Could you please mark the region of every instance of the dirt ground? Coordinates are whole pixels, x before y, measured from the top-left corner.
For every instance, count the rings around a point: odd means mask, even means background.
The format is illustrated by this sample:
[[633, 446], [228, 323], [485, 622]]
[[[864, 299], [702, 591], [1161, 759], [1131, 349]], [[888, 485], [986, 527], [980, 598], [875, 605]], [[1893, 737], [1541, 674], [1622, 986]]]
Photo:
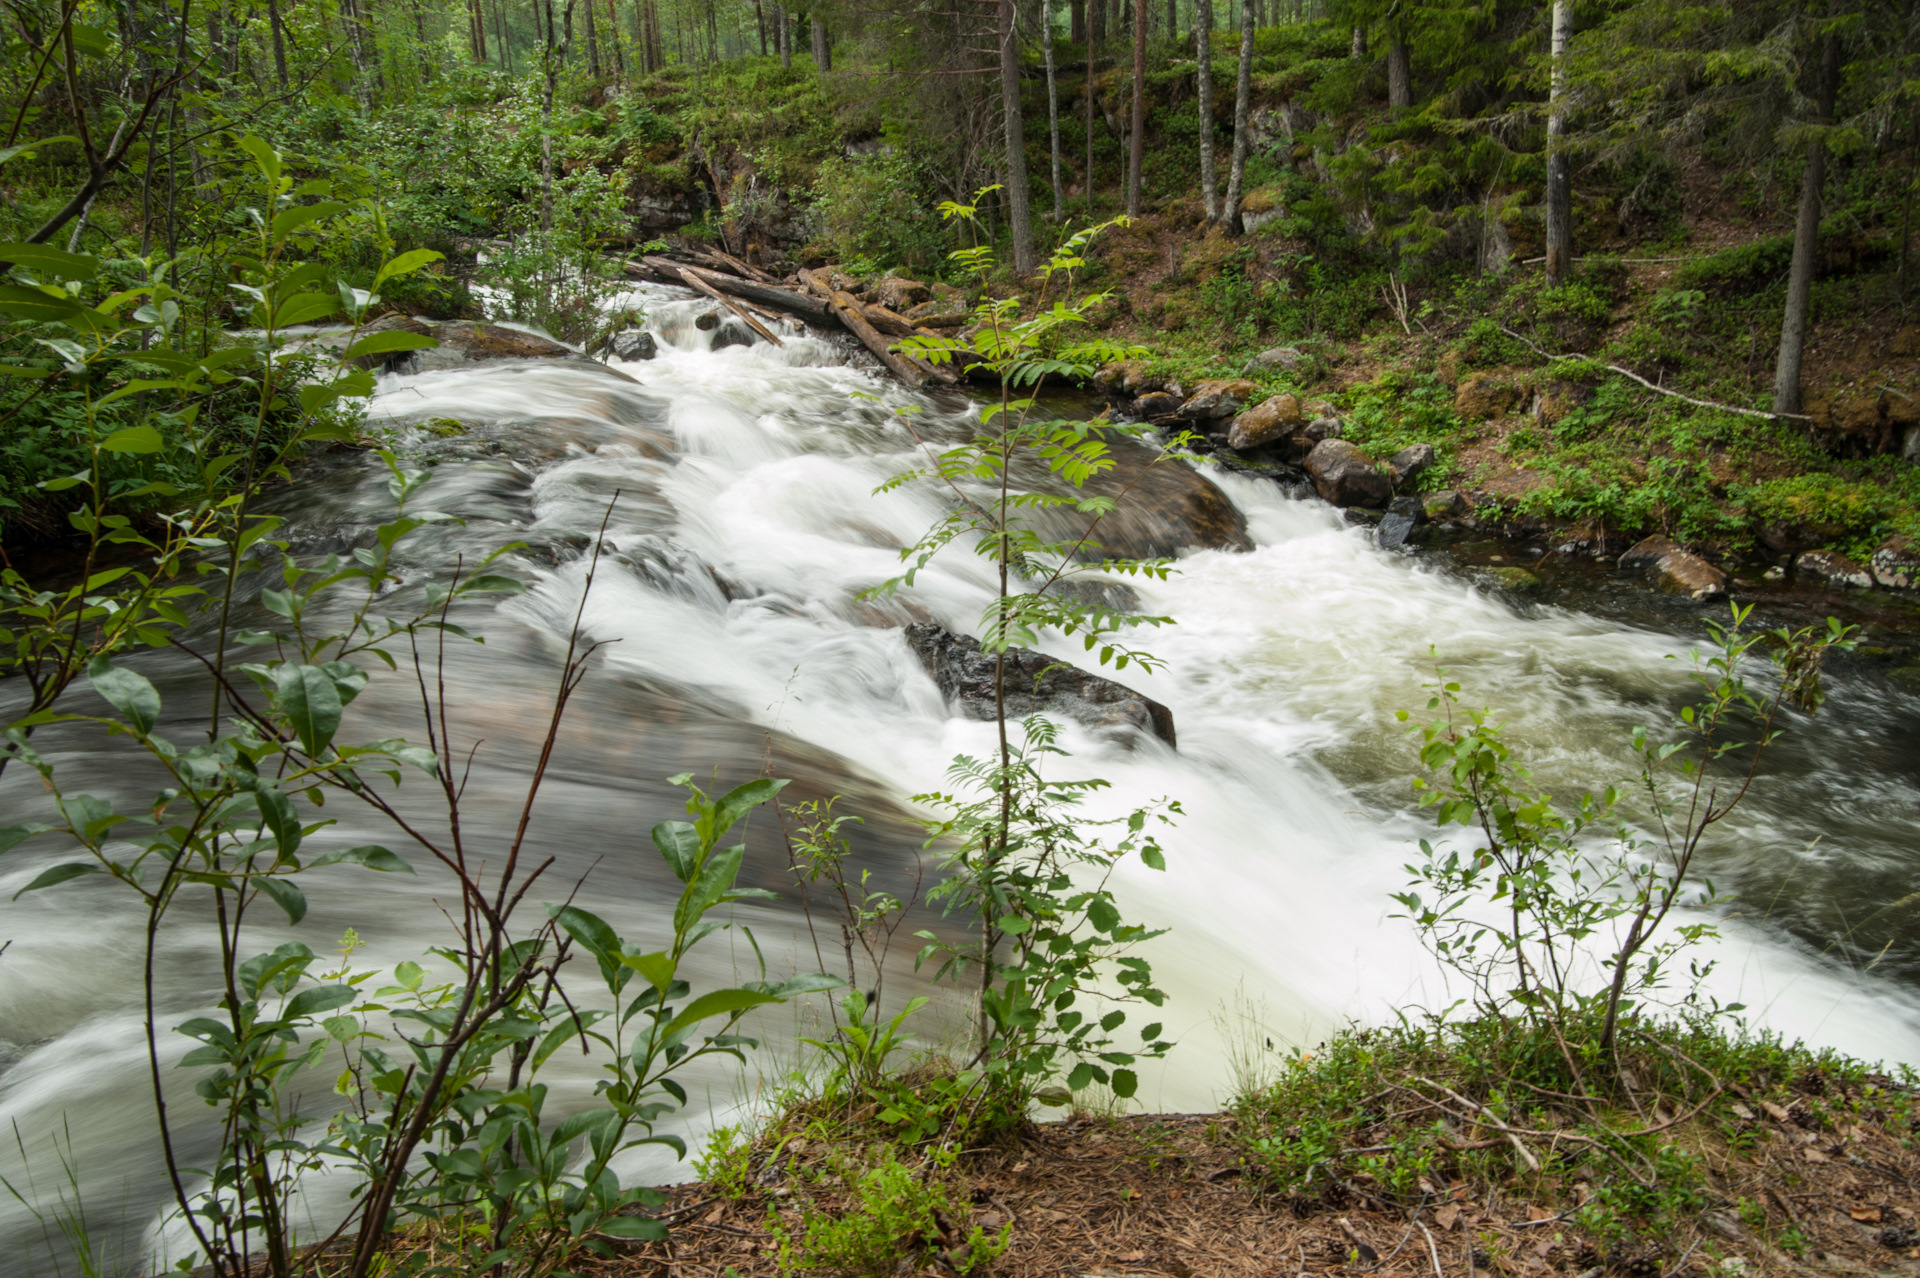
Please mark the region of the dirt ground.
[[[1842, 1131], [1810, 1132], [1787, 1109], [1740, 1106], [1732, 1128], [1675, 1128], [1681, 1142], [1709, 1160], [1715, 1203], [1660, 1235], [1622, 1248], [1598, 1246], [1573, 1219], [1586, 1185], [1433, 1185], [1425, 1203], [1410, 1211], [1373, 1197], [1364, 1183], [1336, 1182], [1321, 1196], [1304, 1199], [1265, 1194], [1245, 1170], [1225, 1115], [1080, 1119], [1032, 1128], [1006, 1147], [970, 1152], [958, 1170], [973, 1199], [971, 1221], [950, 1221], [946, 1245], [955, 1246], [971, 1224], [1012, 1227], [1012, 1247], [986, 1272], [997, 1278], [1147, 1275], [1378, 1275], [1382, 1278], [1622, 1274], [1639, 1278], [1747, 1274], [1920, 1274], [1920, 1159], [1892, 1133], [1855, 1126]], [[783, 1160], [761, 1168], [752, 1193], [730, 1202], [702, 1183], [675, 1190], [672, 1240], [631, 1249], [593, 1272], [607, 1277], [756, 1276], [778, 1272], [766, 1227], [769, 1210], [793, 1215], [791, 1164]], [[952, 1274], [946, 1254], [938, 1248], [902, 1259], [900, 1273]]]

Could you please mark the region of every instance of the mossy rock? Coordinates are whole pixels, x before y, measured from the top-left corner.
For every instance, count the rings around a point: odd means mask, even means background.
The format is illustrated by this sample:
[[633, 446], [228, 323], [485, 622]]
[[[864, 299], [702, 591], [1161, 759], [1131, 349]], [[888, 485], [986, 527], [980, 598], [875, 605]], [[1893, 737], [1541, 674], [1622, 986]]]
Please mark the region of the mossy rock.
[[1543, 584], [1540, 578], [1527, 569], [1516, 566], [1495, 566], [1479, 569], [1478, 575], [1490, 585], [1511, 593], [1522, 594], [1538, 590]]
[[452, 438], [466, 435], [469, 429], [464, 423], [452, 418], [439, 417], [428, 420], [422, 427], [427, 433], [439, 438]]

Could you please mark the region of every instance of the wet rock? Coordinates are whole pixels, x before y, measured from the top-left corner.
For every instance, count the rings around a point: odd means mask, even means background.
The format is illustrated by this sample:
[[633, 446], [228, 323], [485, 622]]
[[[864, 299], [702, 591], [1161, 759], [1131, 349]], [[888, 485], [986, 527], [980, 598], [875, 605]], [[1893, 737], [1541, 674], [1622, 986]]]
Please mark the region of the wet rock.
[[1171, 417], [1177, 413], [1183, 402], [1180, 396], [1164, 391], [1154, 391], [1140, 396], [1132, 405], [1131, 411], [1134, 416], [1150, 420]]
[[1247, 366], [1248, 370], [1273, 371], [1296, 371], [1305, 360], [1304, 354], [1296, 348], [1288, 347], [1277, 347], [1258, 353], [1249, 360]]
[[657, 341], [652, 333], [639, 329], [627, 329], [614, 334], [602, 347], [602, 354], [624, 361], [641, 361], [653, 359], [657, 353]]
[[[1172, 714], [1167, 707], [1111, 680], [1077, 669], [1031, 649], [1008, 649], [1003, 685], [1006, 713], [1013, 719], [1047, 711], [1070, 718], [1098, 731], [1124, 733], [1135, 731], [1150, 734], [1172, 746], [1177, 745]], [[907, 642], [941, 692], [967, 718], [987, 721], [995, 718], [995, 656], [982, 650], [978, 641], [929, 623], [913, 623], [904, 628]]]
[[1865, 589], [1874, 585], [1873, 578], [1866, 569], [1844, 556], [1829, 550], [1814, 550], [1799, 555], [1795, 561], [1795, 571], [1800, 578], [1832, 588], [1847, 587]]
[[577, 360], [580, 354], [565, 345], [534, 333], [494, 324], [473, 322], [450, 322], [424, 326], [439, 343], [437, 347], [402, 353], [387, 366], [391, 372], [422, 373], [493, 362], [536, 359]]
[[[1089, 479], [1081, 495], [1114, 497], [1116, 508], [1095, 524], [1094, 517], [1069, 507], [1029, 512], [1034, 526], [1049, 540], [1092, 535], [1082, 559], [1170, 557], [1189, 549], [1252, 550], [1244, 516], [1208, 477], [1179, 460], [1157, 460], [1159, 451], [1120, 435], [1107, 440], [1114, 466]], [[1019, 474], [1022, 486], [1035, 491], [1055, 491], [1060, 485], [1049, 474]]]
[[1309, 440], [1316, 443], [1325, 439], [1337, 439], [1343, 437], [1344, 427], [1341, 419], [1330, 413], [1321, 413], [1306, 425], [1303, 434]]
[[1304, 463], [1320, 497], [1331, 504], [1342, 507], [1384, 507], [1393, 495], [1388, 477], [1376, 469], [1371, 459], [1353, 444], [1339, 439], [1324, 439], [1315, 444]]
[[1137, 591], [1127, 583], [1100, 576], [1068, 576], [1053, 582], [1043, 593], [1070, 598], [1089, 606], [1111, 612], [1138, 613], [1141, 609], [1141, 600]]
[[743, 325], [729, 323], [721, 326], [710, 341], [710, 350], [717, 351], [733, 346], [751, 347], [756, 341], [755, 336]]
[[1479, 570], [1477, 575], [1489, 585], [1511, 593], [1529, 593], [1540, 588], [1543, 583], [1535, 574], [1524, 568], [1516, 566], [1494, 566]]
[[1232, 417], [1239, 412], [1245, 402], [1257, 389], [1251, 382], [1237, 379], [1212, 379], [1199, 383], [1179, 411], [1179, 415], [1187, 420], [1206, 421]]
[[1094, 374], [1092, 381], [1095, 388], [1111, 395], [1137, 396], [1152, 392], [1167, 390], [1172, 381], [1168, 376], [1148, 374], [1144, 361], [1132, 360], [1105, 365]]
[[1305, 424], [1306, 420], [1298, 398], [1290, 394], [1279, 394], [1235, 417], [1228, 438], [1228, 445], [1238, 451], [1262, 446], [1293, 433]]
[[1447, 489], [1425, 495], [1421, 500], [1422, 507], [1429, 520], [1438, 522], [1460, 518], [1470, 514], [1473, 507], [1458, 490]]
[[1456, 414], [1468, 421], [1482, 421], [1502, 416], [1518, 402], [1520, 395], [1519, 389], [1489, 373], [1480, 372], [1468, 375], [1461, 380], [1455, 394], [1454, 406]]
[[872, 285], [871, 293], [874, 299], [890, 310], [903, 313], [930, 300], [932, 296], [931, 290], [923, 283], [913, 279], [887, 277]]
[[1377, 527], [1376, 542], [1382, 549], [1397, 549], [1420, 538], [1420, 530], [1429, 522], [1420, 500], [1410, 495], [1394, 498]]
[[1386, 463], [1391, 480], [1396, 489], [1414, 483], [1433, 465], [1436, 458], [1435, 450], [1431, 445], [1422, 443], [1411, 446], [1398, 452]]
[[1640, 574], [1658, 589], [1700, 600], [1723, 598], [1727, 592], [1727, 579], [1725, 574], [1664, 536], [1654, 535], [1636, 544], [1621, 556], [1618, 562], [1620, 570]]
[[699, 331], [714, 331], [720, 326], [723, 316], [717, 308], [700, 313], [695, 319], [694, 324]]
[[1920, 589], [1920, 549], [1904, 538], [1896, 537], [1879, 547], [1870, 558], [1869, 567], [1877, 583], [1881, 586], [1896, 589]]

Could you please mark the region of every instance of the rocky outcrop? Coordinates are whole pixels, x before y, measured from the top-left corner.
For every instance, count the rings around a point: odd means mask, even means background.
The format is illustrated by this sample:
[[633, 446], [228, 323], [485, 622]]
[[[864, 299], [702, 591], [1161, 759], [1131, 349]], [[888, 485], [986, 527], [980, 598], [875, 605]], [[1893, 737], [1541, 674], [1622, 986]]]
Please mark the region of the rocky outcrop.
[[1085, 558], [1163, 558], [1191, 549], [1252, 550], [1243, 514], [1208, 477], [1177, 459], [1158, 460], [1160, 452], [1123, 436], [1108, 440], [1114, 466], [1089, 479], [1082, 494], [1114, 497], [1117, 507], [1094, 527], [1092, 517], [1069, 508], [1033, 513], [1034, 523], [1049, 535], [1075, 535], [1091, 526], [1093, 542]]
[[1228, 447], [1240, 450], [1262, 447], [1292, 434], [1306, 425], [1304, 411], [1296, 395], [1282, 393], [1272, 397], [1255, 407], [1239, 414], [1234, 420], [1228, 435]]
[[1369, 457], [1353, 444], [1342, 439], [1324, 439], [1315, 444], [1305, 461], [1305, 467], [1313, 480], [1316, 492], [1324, 500], [1338, 507], [1384, 507], [1392, 497], [1392, 486], [1386, 475], [1379, 471]]
[[[1097, 731], [1126, 734], [1136, 731], [1154, 736], [1172, 746], [1177, 745], [1172, 714], [1167, 707], [1113, 681], [1075, 668], [1031, 649], [1009, 648], [1002, 685], [1007, 716], [1015, 719], [1048, 712], [1071, 718]], [[911, 623], [905, 629], [906, 641], [944, 696], [967, 718], [990, 721], [996, 717], [995, 682], [997, 659], [971, 637], [956, 634], [931, 623]]]
[[1796, 576], [1805, 581], [1830, 587], [1870, 588], [1874, 583], [1873, 577], [1866, 569], [1839, 553], [1828, 550], [1813, 550], [1798, 556], [1794, 564]]
[[1250, 371], [1295, 371], [1305, 362], [1305, 356], [1301, 351], [1292, 347], [1279, 347], [1262, 351], [1251, 358], [1246, 367]]
[[1870, 568], [1878, 585], [1895, 589], [1920, 589], [1920, 549], [1904, 538], [1896, 537], [1879, 547], [1870, 558]]
[[1636, 544], [1620, 557], [1618, 564], [1622, 571], [1641, 575], [1658, 589], [1700, 600], [1723, 598], [1727, 592], [1727, 578], [1725, 574], [1664, 536], [1655, 535]]
[[1257, 389], [1251, 382], [1235, 379], [1214, 379], [1199, 383], [1178, 410], [1178, 416], [1191, 421], [1204, 422], [1233, 417], [1239, 412], [1246, 401]]
[[1386, 463], [1394, 488], [1399, 489], [1415, 482], [1434, 464], [1436, 457], [1435, 449], [1429, 444], [1422, 443], [1413, 445], [1397, 453]]

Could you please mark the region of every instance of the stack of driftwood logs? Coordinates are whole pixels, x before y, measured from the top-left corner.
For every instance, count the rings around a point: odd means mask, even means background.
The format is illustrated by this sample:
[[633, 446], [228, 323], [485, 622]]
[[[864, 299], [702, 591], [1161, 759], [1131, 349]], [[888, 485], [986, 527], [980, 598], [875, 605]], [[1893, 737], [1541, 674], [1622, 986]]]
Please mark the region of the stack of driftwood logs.
[[624, 262], [626, 272], [634, 278], [691, 288], [726, 306], [755, 332], [776, 346], [784, 343], [764, 321], [776, 318], [767, 311], [779, 311], [820, 327], [839, 327], [853, 334], [895, 375], [915, 390], [929, 384], [952, 385], [963, 379], [970, 358], [964, 351], [944, 365], [892, 349], [898, 339], [918, 334], [942, 339], [952, 336], [931, 327], [918, 326], [881, 304], [860, 302], [844, 289], [834, 288], [827, 272], [801, 269], [793, 280], [799, 287], [777, 282], [773, 276], [721, 251], [682, 250], [675, 258], [648, 256]]

